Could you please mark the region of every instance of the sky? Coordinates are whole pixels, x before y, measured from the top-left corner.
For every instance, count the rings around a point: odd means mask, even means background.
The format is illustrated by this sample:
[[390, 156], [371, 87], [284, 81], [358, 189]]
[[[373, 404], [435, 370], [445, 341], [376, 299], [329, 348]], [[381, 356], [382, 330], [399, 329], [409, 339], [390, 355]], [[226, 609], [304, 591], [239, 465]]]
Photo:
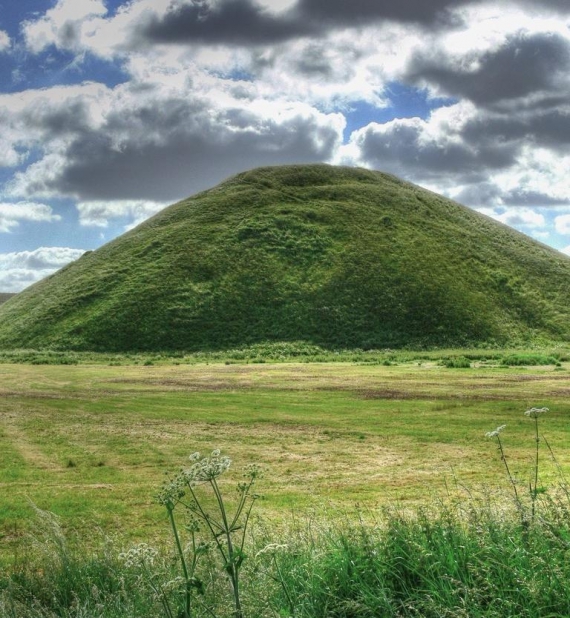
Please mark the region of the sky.
[[570, 1], [561, 0], [263, 0], [0, 0], [0, 293], [18, 291], [125, 232], [171, 203], [213, 186], [233, 174], [262, 165], [317, 162], [364, 167], [389, 172], [465, 204], [570, 256]]

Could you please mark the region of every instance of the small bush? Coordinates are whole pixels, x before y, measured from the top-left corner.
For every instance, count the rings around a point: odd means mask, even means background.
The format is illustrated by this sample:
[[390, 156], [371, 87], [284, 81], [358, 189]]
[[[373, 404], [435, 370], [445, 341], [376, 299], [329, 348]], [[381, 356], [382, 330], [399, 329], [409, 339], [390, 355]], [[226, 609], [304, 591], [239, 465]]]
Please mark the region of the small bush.
[[441, 364], [448, 368], [470, 368], [471, 364], [470, 360], [463, 356], [458, 357], [453, 357], [447, 358], [442, 360]]
[[501, 363], [506, 366], [538, 366], [555, 365], [560, 366], [558, 359], [552, 356], [548, 356], [540, 354], [512, 354], [505, 357], [501, 360]]

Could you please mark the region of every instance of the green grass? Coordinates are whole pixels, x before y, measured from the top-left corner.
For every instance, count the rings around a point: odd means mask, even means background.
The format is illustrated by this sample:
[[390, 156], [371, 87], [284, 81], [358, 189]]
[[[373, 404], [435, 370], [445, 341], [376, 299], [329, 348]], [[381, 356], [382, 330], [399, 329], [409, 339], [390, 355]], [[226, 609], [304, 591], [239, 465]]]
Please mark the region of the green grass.
[[569, 340], [570, 260], [565, 256], [478, 213], [394, 177], [366, 170], [313, 165], [264, 168], [241, 174], [212, 189], [170, 207], [133, 230], [14, 297], [0, 307], [0, 347], [100, 351], [222, 351], [269, 343], [320, 347], [324, 350], [441, 347], [526, 345]]
[[[224, 477], [223, 490], [229, 497], [245, 465], [255, 462], [265, 469], [242, 572], [242, 594], [246, 617], [354, 618], [387, 617], [549, 618], [570, 615], [569, 587], [570, 501], [563, 475], [569, 475], [567, 363], [564, 349], [521, 352], [557, 359], [560, 364], [504, 367], [505, 350], [356, 353], [354, 362], [240, 363], [217, 357], [209, 364], [186, 358], [155, 358], [152, 365], [144, 365], [144, 357], [123, 357], [119, 367], [112, 356], [78, 355], [74, 365], [21, 363], [0, 364], [0, 576], [0, 618], [160, 618], [160, 606], [138, 574], [117, 560], [120, 552], [141, 541], [157, 546], [156, 576], [166, 583], [176, 575], [165, 510], [154, 501], [166, 471], [175, 472], [191, 452], [220, 448], [236, 462]], [[511, 471], [517, 477], [527, 519], [530, 512], [528, 482], [533, 480], [534, 424], [523, 412], [533, 405], [551, 409], [539, 422], [557, 461], [541, 441], [537, 518], [522, 526], [495, 442], [484, 434], [506, 423], [502, 438]], [[196, 618], [211, 615], [203, 607], [212, 607], [220, 618], [232, 615], [226, 579], [214, 561], [205, 560], [198, 575], [207, 584]], [[444, 358], [468, 359], [471, 368], [442, 367]], [[271, 543], [285, 545], [274, 554], [258, 552]], [[39, 514], [32, 503], [60, 518]]]
[[478, 365], [493, 366], [503, 365], [516, 366], [553, 365], [570, 360], [570, 349], [565, 342], [546, 346], [521, 347], [509, 349], [482, 346], [475, 348], [433, 348], [425, 350], [409, 349], [348, 349], [341, 348], [333, 350], [299, 341], [287, 342], [268, 342], [216, 351], [198, 351], [194, 352], [166, 351], [130, 353], [110, 353], [44, 349], [39, 350], [29, 349], [0, 350], [0, 362], [42, 365], [104, 364], [112, 366], [156, 364], [160, 365], [210, 363], [240, 364], [287, 363], [291, 362], [312, 363], [342, 363], [383, 364], [388, 365], [414, 362], [427, 363], [434, 361], [451, 366], [469, 363]]
[[261, 511], [279, 517], [296, 508], [359, 503], [370, 506], [389, 503], [418, 504], [441, 490], [454, 475], [468, 483], [488, 483], [502, 472], [484, 433], [506, 423], [512, 466], [526, 475], [528, 456], [525, 449], [529, 421], [521, 413], [530, 406], [549, 406], [548, 436], [563, 468], [569, 471], [567, 367], [504, 368], [477, 363], [470, 369], [448, 369], [426, 359], [418, 362], [387, 366], [381, 363], [158, 364], [147, 366], [1, 364], [0, 369], [0, 530], [7, 553], [23, 533], [32, 512], [29, 500], [62, 516], [64, 524], [84, 529], [94, 525], [141, 540], [159, 533], [162, 518], [151, 498], [165, 471], [175, 469], [190, 452], [220, 447], [243, 463], [258, 463], [270, 470]]
[[502, 364], [509, 366], [524, 366], [547, 365], [560, 365], [559, 359], [555, 356], [547, 356], [543, 354], [530, 354], [518, 353], [516, 354], [512, 354], [505, 356], [502, 360]]
[[[570, 540], [570, 488], [564, 483], [557, 492], [554, 486], [538, 498], [537, 519], [523, 526], [507, 496], [491, 492], [466, 492], [454, 499], [445, 494], [418, 509], [390, 507], [375, 512], [356, 508], [333, 512], [322, 509], [316, 513], [300, 511], [279, 524], [265, 518], [254, 520], [247, 539], [241, 581], [241, 599], [245, 618], [263, 618], [273, 616], [308, 618], [413, 618], [467, 617], [472, 618], [553, 618], [570, 614], [568, 545]], [[154, 587], [172, 582], [178, 573], [170, 545], [159, 545], [154, 563], [147, 565], [147, 574], [118, 560], [124, 544], [107, 539], [95, 549], [83, 541], [70, 542], [53, 516], [40, 512], [29, 543], [22, 548], [18, 562], [0, 574], [0, 618], [137, 618], [163, 615], [159, 601], [147, 583], [151, 573]], [[192, 617], [214, 616], [222, 618], [233, 616], [227, 578], [211, 553], [200, 559], [195, 574], [204, 584], [203, 593], [194, 595]], [[183, 598], [171, 583], [166, 592], [175, 613], [183, 606]], [[227, 484], [219, 482], [223, 492], [229, 493]]]
[[[570, 610], [570, 595], [566, 584], [570, 573], [565, 551], [570, 525], [569, 501], [565, 495], [558, 501], [545, 507], [542, 512], [545, 521], [533, 527], [528, 534], [496, 505], [474, 502], [468, 498], [452, 507], [444, 505], [406, 513], [393, 510], [377, 518], [374, 525], [357, 523], [356, 518], [341, 526], [335, 524], [319, 534], [306, 535], [278, 556], [286, 590], [297, 615], [309, 618], [393, 616], [415, 616], [438, 618], [443, 616], [496, 617], [512, 617], [567, 616]], [[288, 606], [283, 590], [280, 598], [282, 607]]]

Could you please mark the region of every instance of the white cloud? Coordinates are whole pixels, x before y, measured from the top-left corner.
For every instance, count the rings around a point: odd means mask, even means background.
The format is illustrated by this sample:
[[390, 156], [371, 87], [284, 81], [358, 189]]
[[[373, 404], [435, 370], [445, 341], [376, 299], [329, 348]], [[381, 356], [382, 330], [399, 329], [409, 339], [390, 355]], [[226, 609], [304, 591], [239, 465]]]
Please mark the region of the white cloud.
[[544, 228], [546, 224], [546, 220], [543, 214], [536, 211], [530, 208], [510, 207], [512, 208], [501, 208], [497, 209], [485, 208], [476, 209], [480, 212], [500, 222], [515, 228], [524, 228], [530, 230], [534, 230], [538, 228]]
[[107, 227], [110, 219], [125, 218], [130, 220], [125, 229], [131, 229], [151, 216], [155, 214], [168, 205], [167, 203], [148, 201], [132, 201], [93, 201], [81, 202], [77, 204], [77, 209], [79, 213], [79, 223], [84, 226]]
[[0, 52], [7, 50], [10, 47], [11, 43], [9, 35], [4, 31], [0, 30]]
[[72, 261], [78, 259], [84, 252], [84, 250], [64, 247], [40, 247], [32, 251], [26, 251], [7, 253], [0, 253], [0, 267], [4, 268], [13, 268], [15, 267], [33, 269], [60, 268]]
[[0, 292], [18, 292], [35, 282], [53, 273], [69, 263], [79, 258], [84, 252], [84, 250], [61, 247], [41, 247], [35, 250], [7, 253], [0, 253]]
[[23, 159], [22, 155], [18, 151], [16, 147], [17, 141], [13, 135], [12, 138], [5, 134], [0, 136], [0, 167], [14, 167], [21, 163]]
[[0, 166], [9, 167], [25, 164], [29, 153], [41, 154], [42, 150], [55, 152], [76, 133], [99, 124], [111, 105], [111, 90], [101, 84], [85, 83], [80, 85], [63, 86], [5, 94], [0, 94], [0, 125], [3, 129], [0, 133]]
[[89, 23], [92, 19], [106, 14], [107, 10], [102, 0], [59, 0], [55, 6], [38, 19], [25, 22], [22, 29], [27, 46], [33, 53], [39, 53], [51, 44], [68, 49], [78, 49], [81, 45], [81, 40], [89, 31]]
[[564, 235], [570, 235], [570, 214], [565, 214], [556, 217], [554, 221], [555, 221], [555, 228], [557, 233]]
[[570, 256], [570, 245], [569, 245], [565, 247], [559, 250], [561, 251], [561, 252], [569, 256]]
[[471, 123], [478, 118], [478, 111], [471, 103], [461, 102], [454, 105], [437, 109], [425, 120], [418, 117], [400, 118], [384, 123], [373, 122], [351, 134], [349, 143], [338, 150], [336, 162], [360, 165], [390, 172], [421, 184], [433, 186], [441, 192], [455, 188], [458, 184], [481, 182], [484, 173], [489, 174], [493, 168], [502, 168], [514, 163], [514, 154], [509, 144], [484, 140], [473, 142], [466, 133]]
[[62, 105], [67, 105], [71, 102], [94, 101], [99, 101], [110, 94], [111, 90], [102, 84], [87, 81], [81, 84], [53, 86], [49, 88], [31, 89], [13, 93], [0, 95], [0, 109], [6, 114], [27, 114], [34, 117], [42, 118], [51, 111], [60, 110]]
[[[76, 88], [57, 88], [62, 97], [59, 102], [48, 92], [35, 93], [40, 111], [34, 114], [21, 110], [13, 112], [13, 125], [21, 127], [26, 139], [44, 150], [43, 156], [15, 176], [9, 187], [10, 195], [42, 198], [66, 195], [83, 201], [147, 200], [158, 202], [175, 200], [211, 186], [229, 175], [258, 165], [328, 160], [342, 139], [345, 121], [340, 113], [323, 113], [307, 103], [268, 99], [256, 95], [255, 89], [243, 96], [244, 88], [233, 81], [205, 75], [199, 71], [192, 71], [192, 81], [179, 72], [154, 72], [147, 80], [118, 86], [112, 90], [92, 85], [83, 86], [85, 94], [81, 99], [76, 96]], [[30, 101], [24, 109], [33, 109]]]
[[504, 174], [497, 177], [497, 182], [504, 186], [507, 190], [517, 189], [541, 193], [561, 202], [570, 201], [570, 186], [568, 182], [568, 171], [570, 167], [570, 155], [563, 153], [554, 152], [546, 148], [538, 148], [531, 145], [524, 145], [521, 149], [516, 166]]
[[78, 52], [87, 50], [106, 58], [112, 57], [122, 52], [140, 22], [148, 19], [149, 15], [162, 16], [171, 4], [170, 0], [135, 0], [120, 7], [116, 14], [109, 18], [103, 0], [58, 0], [56, 5], [39, 18], [24, 23], [22, 28], [27, 48], [34, 53], [39, 53], [51, 45], [64, 49], [70, 49]]
[[407, 30], [392, 23], [392, 27], [382, 26], [362, 28], [356, 39], [353, 30], [341, 30], [316, 40], [303, 39], [253, 51], [248, 58], [241, 58], [244, 68], [254, 76], [259, 95], [266, 97], [302, 100], [316, 105], [323, 109], [334, 109], [338, 107], [350, 107], [351, 102], [364, 101], [381, 109], [388, 105], [390, 99], [385, 92], [386, 84], [400, 74], [408, 58], [421, 43], [421, 38], [415, 30]]
[[24, 202], [12, 203], [0, 202], [0, 232], [9, 232], [18, 226], [22, 221], [33, 222], [53, 222], [61, 219], [60, 215], [54, 214], [50, 206], [44, 204], [33, 202]]

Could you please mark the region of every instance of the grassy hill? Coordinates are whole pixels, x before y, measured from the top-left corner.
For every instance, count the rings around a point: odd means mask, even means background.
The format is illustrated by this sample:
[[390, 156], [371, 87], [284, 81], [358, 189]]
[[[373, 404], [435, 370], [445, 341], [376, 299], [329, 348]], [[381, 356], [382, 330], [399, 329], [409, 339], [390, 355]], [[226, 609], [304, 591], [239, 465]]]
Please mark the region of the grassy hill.
[[509, 345], [570, 339], [570, 259], [553, 250], [474, 211], [390, 175], [361, 169], [313, 165], [299, 165], [257, 169], [234, 177], [212, 189], [171, 206], [138, 227], [33, 286], [0, 307], [0, 348], [44, 347], [107, 351], [220, 349], [264, 341], [305, 341], [329, 347], [457, 346], [487, 344]]

